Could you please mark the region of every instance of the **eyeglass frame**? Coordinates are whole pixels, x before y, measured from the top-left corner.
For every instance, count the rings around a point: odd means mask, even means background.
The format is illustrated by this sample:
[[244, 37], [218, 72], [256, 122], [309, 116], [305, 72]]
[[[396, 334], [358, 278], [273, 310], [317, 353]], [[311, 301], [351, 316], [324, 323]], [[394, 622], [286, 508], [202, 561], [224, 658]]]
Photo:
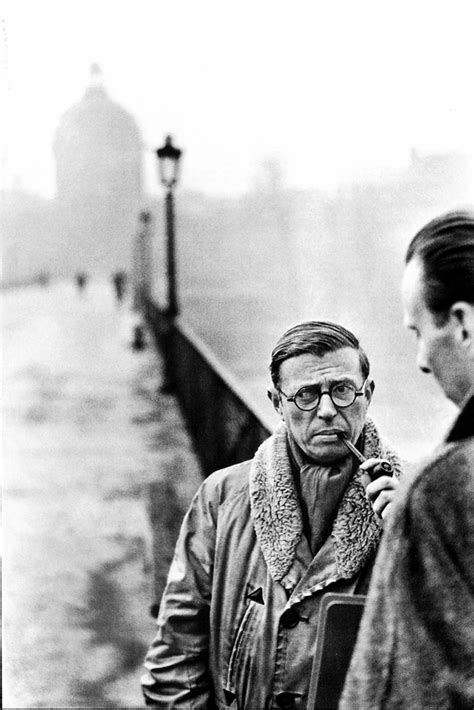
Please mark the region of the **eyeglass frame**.
[[[302, 385], [293, 396], [288, 396], [278, 387], [276, 388], [278, 392], [284, 396], [288, 402], [293, 402], [300, 411], [312, 411], [320, 405], [321, 398], [324, 394], [328, 394], [333, 405], [339, 409], [345, 409], [353, 405], [358, 397], [365, 395], [365, 389], [369, 379], [369, 377], [367, 377], [362, 384], [361, 389], [354, 392], [354, 400], [349, 404], [340, 406], [334, 402], [331, 393], [331, 389], [343, 382], [337, 382], [332, 384], [330, 389], [321, 391], [315, 404], [309, 409], [304, 409], [297, 404], [296, 399], [299, 392], [306, 387], [315, 386], [318, 385]], [[351, 382], [347, 383], [353, 386]]]

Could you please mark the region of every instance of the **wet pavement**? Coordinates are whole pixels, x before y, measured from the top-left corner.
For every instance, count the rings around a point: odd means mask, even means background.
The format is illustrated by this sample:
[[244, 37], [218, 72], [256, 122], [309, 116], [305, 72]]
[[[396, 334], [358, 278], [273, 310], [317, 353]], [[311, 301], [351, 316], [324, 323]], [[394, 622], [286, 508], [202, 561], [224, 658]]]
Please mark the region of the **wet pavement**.
[[116, 304], [110, 283], [92, 281], [82, 294], [70, 283], [51, 284], [48, 288], [32, 287], [3, 293], [3, 601], [4, 631], [3, 708], [67, 707], [143, 707], [139, 681], [143, 655], [155, 632], [149, 607], [157, 602], [165, 579], [181, 517], [202, 478], [174, 398], [160, 393], [161, 363], [151, 343], [140, 353], [130, 348], [136, 317], [128, 303]]

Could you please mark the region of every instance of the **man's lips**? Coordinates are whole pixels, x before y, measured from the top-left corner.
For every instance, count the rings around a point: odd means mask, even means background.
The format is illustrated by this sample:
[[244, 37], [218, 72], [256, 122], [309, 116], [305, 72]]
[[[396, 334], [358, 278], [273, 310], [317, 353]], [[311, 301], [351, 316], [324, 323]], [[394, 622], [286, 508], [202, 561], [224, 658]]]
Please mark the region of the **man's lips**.
[[315, 432], [314, 436], [319, 437], [335, 437], [340, 438], [343, 434], [342, 430], [336, 429], [326, 429], [328, 430], [323, 430], [316, 432]]

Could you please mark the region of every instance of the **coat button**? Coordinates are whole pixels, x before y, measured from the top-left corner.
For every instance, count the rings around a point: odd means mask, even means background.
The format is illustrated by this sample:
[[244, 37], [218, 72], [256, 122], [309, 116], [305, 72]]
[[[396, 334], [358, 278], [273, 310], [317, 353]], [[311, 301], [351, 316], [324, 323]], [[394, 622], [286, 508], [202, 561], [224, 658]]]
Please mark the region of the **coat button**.
[[298, 613], [294, 608], [290, 608], [283, 613], [281, 617], [281, 623], [284, 628], [293, 628], [300, 622], [300, 617]]
[[279, 708], [286, 710], [291, 710], [295, 705], [295, 698], [294, 694], [290, 692], [285, 691], [280, 693], [276, 696], [276, 702]]

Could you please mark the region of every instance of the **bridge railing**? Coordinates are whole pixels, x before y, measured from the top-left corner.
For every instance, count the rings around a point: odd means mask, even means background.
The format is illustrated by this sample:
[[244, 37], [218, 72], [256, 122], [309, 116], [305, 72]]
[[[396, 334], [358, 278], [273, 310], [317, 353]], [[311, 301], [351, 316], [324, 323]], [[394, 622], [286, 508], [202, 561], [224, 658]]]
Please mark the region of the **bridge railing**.
[[180, 319], [170, 321], [158, 306], [148, 299], [145, 305], [145, 313], [148, 324], [154, 335], [158, 346], [163, 355], [165, 374], [164, 389], [171, 391], [177, 396], [205, 476], [213, 471], [251, 458], [260, 444], [271, 434], [272, 425], [263, 418], [249, 400], [236, 378], [223, 366], [204, 342]]

